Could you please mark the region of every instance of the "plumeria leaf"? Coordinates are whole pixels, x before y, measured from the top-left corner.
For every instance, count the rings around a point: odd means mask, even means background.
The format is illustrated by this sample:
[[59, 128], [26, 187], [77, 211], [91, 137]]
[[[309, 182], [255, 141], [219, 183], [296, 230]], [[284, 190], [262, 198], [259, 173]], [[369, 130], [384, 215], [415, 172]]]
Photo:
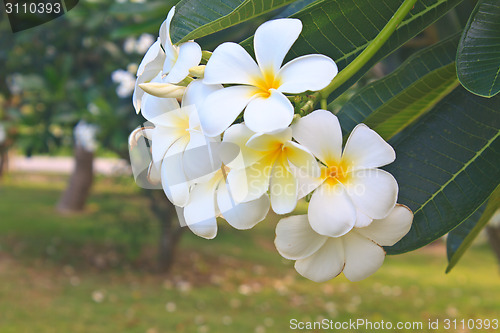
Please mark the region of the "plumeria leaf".
[[427, 112], [458, 85], [458, 80], [456, 76], [454, 59], [460, 35], [458, 34], [415, 54], [406, 61], [393, 73], [365, 87], [349, 100], [337, 114], [343, 129], [344, 135], [348, 134], [358, 123], [363, 122], [382, 136], [386, 140], [398, 133], [418, 118]]
[[489, 99], [485, 99], [469, 93], [460, 86], [439, 103], [416, 124], [403, 131], [392, 143], [396, 151], [397, 160], [386, 168], [398, 181], [400, 187], [398, 203], [406, 204], [415, 214], [411, 230], [400, 242], [386, 249], [389, 254], [396, 254], [410, 251], [430, 243], [453, 229], [477, 210], [487, 199], [499, 184], [500, 174], [500, 96]]
[[278, 18], [288, 17], [296, 13], [311, 4], [317, 1], [318, 0], [296, 0], [288, 6], [275, 17]]
[[485, 97], [490, 97], [496, 95], [500, 90], [500, 3], [496, 0], [483, 0], [478, 2], [468, 22], [463, 34], [457, 54], [457, 71], [461, 84], [467, 89], [475, 94]]
[[164, 20], [170, 8], [178, 2], [178, 0], [165, 0], [167, 1], [155, 2], [150, 2], [136, 3], [130, 2], [116, 3], [111, 7], [110, 12], [117, 15], [139, 17], [140, 21], [114, 29], [111, 33], [111, 38], [116, 39], [139, 35], [143, 33], [152, 33], [156, 34], [161, 24]]
[[276, 0], [272, 1], [262, 0], [219, 0], [215, 1], [197, 0], [181, 0], [176, 7], [176, 14], [173, 20], [172, 29], [172, 39], [174, 43], [180, 43], [188, 40], [195, 39], [211, 34], [236, 25], [287, 5], [296, 0]]
[[[298, 18], [303, 22], [304, 28], [299, 38], [294, 44], [285, 61], [306, 54], [317, 53], [326, 55], [336, 61], [340, 71], [344, 68], [370, 44], [391, 18], [403, 2], [399, 0], [382, 0], [378, 1], [368, 0], [320, 0], [306, 7], [290, 17]], [[371, 67], [391, 53], [457, 5], [463, 0], [419, 0], [394, 33], [374, 57], [359, 71], [349, 80], [330, 96], [330, 100], [337, 97], [366, 73]], [[241, 43], [247, 50], [251, 50], [251, 38]]]
[[471, 245], [479, 233], [487, 224], [500, 206], [500, 185], [493, 193], [487, 203], [484, 204], [466, 220], [448, 234], [447, 241], [447, 247], [448, 265], [446, 269], [446, 273], [450, 272]]

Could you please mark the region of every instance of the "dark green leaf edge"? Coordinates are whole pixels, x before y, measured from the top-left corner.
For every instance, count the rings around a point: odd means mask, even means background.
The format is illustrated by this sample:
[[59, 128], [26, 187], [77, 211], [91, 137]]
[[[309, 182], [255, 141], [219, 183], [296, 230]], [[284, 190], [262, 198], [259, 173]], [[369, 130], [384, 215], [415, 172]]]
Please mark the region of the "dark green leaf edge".
[[[487, 202], [486, 207], [483, 212], [479, 209], [466, 220], [449, 233], [447, 240], [447, 249], [448, 265], [445, 272], [448, 273], [453, 269], [461, 258], [472, 244], [480, 232], [487, 224], [500, 206], [500, 186], [498, 186], [492, 194]], [[464, 238], [463, 235], [467, 235]]]
[[385, 248], [389, 254], [399, 254], [419, 248], [435, 240], [453, 229], [468, 217], [488, 198], [499, 183], [500, 177], [500, 123], [499, 110], [500, 98], [485, 99], [471, 94], [459, 86], [416, 124], [406, 130], [397, 138], [391, 142], [396, 151], [397, 158], [395, 162], [384, 168], [398, 179], [400, 189], [398, 202], [406, 205], [414, 211], [415, 217], [411, 230], [404, 238], [393, 246]]
[[[397, 69], [391, 74], [364, 87], [349, 100], [340, 110], [337, 114], [344, 134], [347, 135], [358, 124], [367, 120], [374, 112], [393, 100], [417, 82], [430, 74], [454, 63], [456, 49], [461, 34], [457, 34], [453, 36], [416, 53], [409, 58]], [[430, 106], [425, 111], [429, 111], [440, 99]]]

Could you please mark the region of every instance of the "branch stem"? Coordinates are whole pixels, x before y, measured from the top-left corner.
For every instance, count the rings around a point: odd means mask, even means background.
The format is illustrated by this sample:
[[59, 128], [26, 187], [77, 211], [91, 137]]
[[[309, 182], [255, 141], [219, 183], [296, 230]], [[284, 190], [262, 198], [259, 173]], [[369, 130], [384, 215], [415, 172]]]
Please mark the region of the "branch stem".
[[[385, 26], [364, 50], [346, 67], [336, 75], [329, 85], [321, 90], [314, 94], [316, 98], [312, 99], [313, 107], [316, 102], [321, 100], [323, 105], [324, 104], [323, 100], [326, 100], [330, 94], [346, 82], [364, 66], [378, 51], [385, 43], [394, 32], [402, 21], [414, 6], [417, 0], [405, 0]], [[306, 113], [313, 110], [304, 110]], [[309, 108], [312, 105], [308, 105]]]

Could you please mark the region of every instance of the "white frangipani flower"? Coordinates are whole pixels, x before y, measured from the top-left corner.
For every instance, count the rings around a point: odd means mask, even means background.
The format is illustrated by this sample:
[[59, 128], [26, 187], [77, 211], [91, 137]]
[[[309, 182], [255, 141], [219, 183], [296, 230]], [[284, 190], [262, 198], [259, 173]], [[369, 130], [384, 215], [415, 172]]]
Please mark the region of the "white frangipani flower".
[[133, 104], [138, 114], [140, 112], [142, 99], [145, 93], [139, 86], [139, 84], [149, 82], [159, 75], [161, 73], [166, 57], [164, 52], [161, 47], [161, 43], [159, 39], [149, 48], [139, 66], [137, 72], [137, 77], [134, 89], [133, 96]]
[[200, 46], [196, 42], [192, 41], [184, 42], [177, 46], [172, 43], [170, 36], [170, 24], [175, 12], [175, 5], [170, 11], [166, 19], [162, 24], [160, 28], [159, 35], [160, 40], [166, 55], [166, 59], [163, 65], [164, 82], [169, 83], [177, 83], [183, 80], [189, 73], [190, 68], [198, 65], [202, 57], [202, 51]]
[[292, 129], [288, 128], [278, 131], [267, 133], [255, 133], [243, 124], [236, 124], [227, 129], [224, 135], [223, 141], [233, 143], [239, 146], [242, 154], [242, 158], [229, 165], [233, 168], [228, 175], [228, 183], [236, 201], [243, 202], [256, 199], [264, 194], [269, 188], [271, 197], [271, 205], [274, 211], [279, 214], [289, 213], [295, 208], [298, 198], [298, 183], [294, 173], [296, 169], [311, 175], [319, 175], [319, 167], [314, 157], [308, 149], [292, 141]]
[[391, 211], [388, 216], [382, 219], [375, 219], [370, 225], [360, 228], [355, 228], [341, 237], [330, 237], [319, 234], [312, 229], [308, 221], [307, 215], [292, 216], [283, 219], [277, 224], [275, 244], [280, 254], [287, 259], [296, 260], [295, 267], [298, 273], [307, 278], [316, 282], [323, 282], [334, 278], [343, 271], [346, 278], [352, 281], [359, 281], [371, 275], [381, 267], [385, 258], [385, 252], [382, 246], [392, 246], [404, 236], [410, 229], [413, 218], [412, 212], [406, 207], [402, 205], [396, 205]]
[[119, 69], [111, 73], [113, 74], [111, 76], [113, 82], [118, 83], [116, 90], [117, 95], [122, 98], [129, 97], [134, 90], [135, 83], [136, 79], [135, 79], [134, 75], [127, 71]]
[[175, 13], [175, 5], [168, 14], [166, 19], [162, 24], [160, 28], [158, 40], [148, 49], [137, 71], [137, 79], [134, 92], [133, 101], [136, 111], [139, 112], [141, 108], [141, 101], [145, 93], [138, 85], [149, 82], [160, 74], [163, 83], [178, 83], [184, 79], [189, 73], [190, 68], [198, 65], [202, 56], [202, 52], [199, 45], [193, 41], [188, 41], [177, 46], [172, 43], [170, 36], [170, 24]]
[[388, 215], [396, 203], [398, 192], [398, 185], [393, 176], [387, 172], [377, 168], [395, 161], [395, 153], [392, 147], [375, 132], [362, 123], [356, 126], [349, 137], [345, 147], [342, 152], [342, 133], [340, 125], [336, 116], [326, 110], [318, 110], [298, 120], [292, 127], [294, 138], [313, 153], [323, 164], [320, 177], [311, 178], [306, 175], [300, 175], [302, 196], [317, 188], [312, 195], [309, 205], [308, 216], [311, 226], [316, 232], [322, 235], [333, 237], [341, 236], [347, 233], [354, 227], [360, 227], [368, 225], [372, 219], [381, 219]]
[[96, 139], [99, 129], [98, 125], [88, 123], [81, 119], [74, 128], [74, 132], [75, 144], [80, 147], [89, 152], [95, 152], [98, 146], [98, 143]]
[[333, 60], [326, 56], [317, 54], [302, 56], [291, 61], [281, 67], [283, 60], [302, 30], [302, 22], [297, 19], [277, 19], [263, 24], [257, 29], [254, 39], [254, 47], [257, 63], [252, 58], [240, 45], [233, 43], [223, 43], [215, 49], [207, 64], [204, 75], [204, 82], [208, 84], [237, 84], [215, 93], [208, 97], [200, 113], [200, 120], [207, 135], [214, 136], [220, 134], [231, 125], [244, 108], [244, 123], [254, 132], [270, 132], [284, 129], [291, 123], [294, 113], [294, 108], [284, 93], [297, 94], [310, 90], [314, 91], [322, 89], [328, 85], [337, 73], [337, 67]]
[[184, 218], [187, 226], [197, 235], [207, 239], [211, 239], [215, 237], [217, 233], [217, 224], [216, 217], [221, 215], [232, 226], [237, 229], [250, 229], [265, 218], [269, 210], [270, 204], [268, 194], [263, 194], [258, 198], [254, 200], [242, 203], [238, 203], [234, 200], [225, 180], [230, 169], [222, 163], [220, 169], [213, 173], [209, 179], [199, 182], [193, 186], [188, 202], [184, 209]]
[[143, 33], [137, 40], [135, 43], [134, 47], [136, 52], [140, 54], [145, 53], [154, 42], [155, 40], [152, 34]]
[[149, 135], [152, 142], [152, 156], [153, 164], [151, 175], [153, 179], [160, 178], [165, 192], [167, 196], [173, 204], [182, 207], [186, 205], [189, 197], [190, 186], [192, 182], [201, 171], [194, 170], [198, 166], [190, 159], [195, 159], [193, 155], [204, 153], [203, 149], [196, 149], [210, 143], [220, 141], [220, 138], [208, 138], [203, 134], [199, 123], [197, 110], [206, 97], [206, 96], [223, 87], [216, 85], [206, 85], [199, 81], [193, 81], [187, 88], [180, 107], [175, 98], [160, 98], [147, 94], [144, 99], [142, 113], [144, 117], [155, 125], [154, 129], [150, 130]]

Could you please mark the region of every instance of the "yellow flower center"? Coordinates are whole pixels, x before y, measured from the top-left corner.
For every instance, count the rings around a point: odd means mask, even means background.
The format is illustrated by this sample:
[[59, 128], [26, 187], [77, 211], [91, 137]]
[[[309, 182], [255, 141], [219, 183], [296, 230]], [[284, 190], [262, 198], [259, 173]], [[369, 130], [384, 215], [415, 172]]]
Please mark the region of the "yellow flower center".
[[225, 182], [227, 179], [227, 175], [229, 174], [230, 168], [223, 163], [222, 164], [221, 169], [220, 169], [222, 176]]
[[281, 85], [281, 81], [279, 77], [275, 75], [274, 71], [271, 69], [267, 69], [262, 71], [262, 76], [255, 78], [253, 84], [256, 87], [260, 89], [259, 93], [262, 97], [266, 98], [271, 95], [270, 89], [278, 89]]
[[346, 163], [341, 162], [334, 165], [323, 168], [322, 169], [321, 178], [325, 179], [326, 182], [330, 185], [335, 185], [339, 182], [345, 184], [348, 180], [349, 177], [347, 173], [347, 168], [345, 164]]

